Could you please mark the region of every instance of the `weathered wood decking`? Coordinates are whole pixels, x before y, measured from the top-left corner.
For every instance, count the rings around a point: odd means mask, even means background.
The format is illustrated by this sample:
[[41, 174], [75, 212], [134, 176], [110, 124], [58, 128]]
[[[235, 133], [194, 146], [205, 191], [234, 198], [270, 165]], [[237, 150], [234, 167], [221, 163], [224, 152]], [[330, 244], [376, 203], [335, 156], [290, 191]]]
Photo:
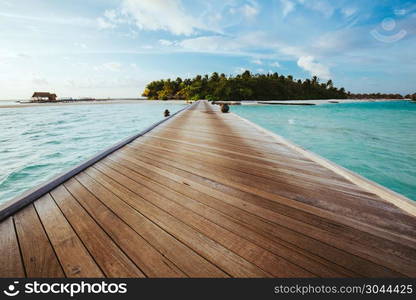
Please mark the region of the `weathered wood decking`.
[[222, 114], [205, 101], [200, 102], [93, 165], [32, 203], [0, 222], [0, 277], [271, 277], [416, 277], [416, 217], [332, 171], [232, 114]]

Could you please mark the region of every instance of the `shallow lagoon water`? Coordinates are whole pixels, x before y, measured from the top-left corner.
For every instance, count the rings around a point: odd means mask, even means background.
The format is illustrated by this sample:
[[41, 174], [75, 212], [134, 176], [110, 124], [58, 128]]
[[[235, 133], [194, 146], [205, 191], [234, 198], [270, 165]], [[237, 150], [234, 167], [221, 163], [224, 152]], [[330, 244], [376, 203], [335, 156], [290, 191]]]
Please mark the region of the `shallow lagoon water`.
[[169, 104], [148, 103], [143, 104], [130, 104], [86, 105], [13, 108], [0, 108], [0, 203], [4, 202], [45, 181], [54, 176], [67, 170], [112, 145], [124, 139], [137, 133], [163, 118], [163, 110], [168, 109], [173, 113], [183, 108], [183, 105]]
[[257, 124], [290, 140], [299, 145], [359, 174], [406, 196], [416, 201], [416, 104], [405, 101], [389, 101], [387, 102], [376, 102], [325, 104], [314, 106], [282, 106], [276, 105], [254, 106], [232, 106], [231, 111]]

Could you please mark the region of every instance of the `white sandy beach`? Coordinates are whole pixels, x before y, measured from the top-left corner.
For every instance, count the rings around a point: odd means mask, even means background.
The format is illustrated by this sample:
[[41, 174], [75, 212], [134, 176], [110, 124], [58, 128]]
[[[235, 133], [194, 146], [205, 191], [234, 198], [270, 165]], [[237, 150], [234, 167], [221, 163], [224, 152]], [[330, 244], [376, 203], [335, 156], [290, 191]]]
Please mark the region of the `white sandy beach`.
[[[272, 101], [274, 100], [268, 101], [241, 101], [241, 105], [254, 105], [261, 104], [265, 105], [270, 104], [286, 104], [290, 103], [297, 104], [306, 104], [306, 103], [318, 105], [322, 104], [333, 103], [355, 103], [360, 102], [358, 103], [367, 102], [375, 102], [396, 101], [404, 101], [401, 99], [348, 99], [325, 99], [321, 100], [280, 100]], [[407, 100], [409, 99], [405, 99], [403, 100]], [[258, 103], [261, 102], [263, 103]]]
[[158, 104], [183, 104], [187, 103], [183, 100], [164, 100], [166, 101], [158, 100], [101, 100], [99, 101], [87, 101], [73, 102], [41, 103], [20, 103], [16, 102], [12, 104], [10, 102], [12, 101], [4, 101], [4, 102], [8, 104], [2, 104], [3, 101], [0, 102], [0, 108], [18, 108], [31, 107], [54, 106], [80, 105], [97, 105], [120, 104], [137, 104], [142, 103], [153, 104], [151, 103]]
[[[137, 104], [141, 103], [168, 104], [186, 104], [186, 100], [119, 100], [116, 99], [112, 100], [105, 100], [87, 101], [73, 102], [41, 103], [17, 103], [19, 102], [10, 103], [13, 101], [4, 101], [0, 100], [0, 108], [19, 108], [30, 107], [53, 106], [81, 105], [97, 105], [120, 104]], [[241, 101], [241, 105], [256, 105], [279, 104], [297, 103], [302, 104], [308, 103], [317, 105], [331, 103], [343, 103], [366, 102], [373, 102], [396, 101], [401, 101], [403, 100], [391, 99], [364, 99], [360, 100], [356, 99], [325, 99], [323, 100], [285, 100], [267, 101], [249, 100]], [[3, 101], [6, 104], [2, 104]]]

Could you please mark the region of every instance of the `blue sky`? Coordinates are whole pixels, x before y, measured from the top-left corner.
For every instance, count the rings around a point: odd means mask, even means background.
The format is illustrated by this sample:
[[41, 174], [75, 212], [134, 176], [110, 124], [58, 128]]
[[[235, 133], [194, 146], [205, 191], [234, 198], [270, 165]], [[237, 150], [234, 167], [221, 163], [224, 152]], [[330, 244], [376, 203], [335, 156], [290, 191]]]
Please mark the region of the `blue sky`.
[[315, 75], [324, 80], [331, 78], [338, 87], [342, 86], [353, 92], [389, 92], [406, 94], [416, 92], [416, 1], [324, 0], [191, 0], [73, 0], [69, 1], [47, 0], [0, 0], [0, 99], [29, 98], [34, 90], [55, 92], [62, 97], [136, 97], [141, 93], [146, 83], [154, 79], [193, 76], [200, 73], [222, 72], [228, 74], [235, 74], [247, 68], [255, 73], [276, 72], [302, 79]]

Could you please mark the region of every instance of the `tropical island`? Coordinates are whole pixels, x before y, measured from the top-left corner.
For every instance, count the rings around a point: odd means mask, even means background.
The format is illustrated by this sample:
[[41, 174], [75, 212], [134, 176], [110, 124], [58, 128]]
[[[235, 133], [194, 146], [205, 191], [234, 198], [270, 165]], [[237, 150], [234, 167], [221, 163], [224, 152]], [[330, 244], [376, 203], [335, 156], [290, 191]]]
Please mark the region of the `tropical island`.
[[156, 80], [149, 83], [146, 87], [142, 95], [150, 100], [161, 100], [174, 99], [195, 100], [204, 99], [216, 101], [220, 100], [229, 101], [237, 101], [254, 99], [262, 101], [273, 100], [303, 100], [326, 99], [394, 99], [415, 98], [416, 94], [403, 96], [399, 94], [384, 94], [380, 93], [364, 94], [353, 94], [346, 91], [343, 87], [339, 88], [335, 87], [332, 80], [321, 82], [317, 76], [314, 76], [310, 79], [300, 80], [295, 80], [292, 75], [284, 76], [277, 73], [259, 74], [253, 74], [247, 70], [235, 76], [228, 76], [215, 72], [210, 75], [198, 75], [193, 78], [183, 79], [179, 77], [175, 80], [169, 79]]
[[191, 79], [182, 79], [178, 77], [176, 80], [167, 79], [154, 81], [149, 83], [142, 95], [143, 96], [153, 100], [179, 99], [192, 100], [204, 99], [211, 100], [239, 101], [251, 99], [262, 100], [281, 100], [304, 99], [346, 99], [348, 95], [344, 88], [335, 88], [331, 79], [324, 83], [320, 83], [318, 78], [315, 75], [312, 79], [300, 80], [294, 80], [293, 76], [284, 76], [277, 73], [270, 74], [253, 74], [248, 70], [235, 76], [228, 76], [215, 72], [210, 75], [198, 75]]

